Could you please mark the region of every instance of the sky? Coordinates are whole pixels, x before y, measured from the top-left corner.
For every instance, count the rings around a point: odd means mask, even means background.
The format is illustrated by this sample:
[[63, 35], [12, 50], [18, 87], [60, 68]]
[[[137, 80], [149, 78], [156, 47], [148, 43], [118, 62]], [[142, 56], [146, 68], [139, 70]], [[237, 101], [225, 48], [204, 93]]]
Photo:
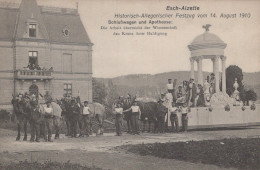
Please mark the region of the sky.
[[[222, 0], [214, 1], [174, 1], [166, 0], [162, 1], [156, 0], [143, 0], [139, 1], [135, 0], [105, 0], [43, 0], [37, 0], [39, 5], [73, 8], [76, 8], [76, 2], [78, 2], [78, 8], [81, 19], [92, 42], [94, 43], [92, 56], [93, 58], [93, 77], [112, 77], [130, 74], [153, 74], [174, 71], [185, 71], [190, 70], [190, 52], [187, 47], [193, 40], [197, 36], [203, 33], [202, 25], [211, 24], [210, 32], [220, 37], [227, 45], [225, 52], [227, 59], [226, 65], [238, 65], [245, 72], [260, 72], [260, 1], [226, 1]], [[169, 36], [113, 36], [113, 30], [101, 30], [101, 26], [108, 26], [107, 21], [113, 20], [116, 13], [122, 13], [126, 14], [133, 13], [149, 13], [153, 14], [162, 13], [174, 14], [178, 12], [191, 14], [206, 13], [215, 13], [218, 15], [222, 13], [229, 14], [237, 13], [237, 18], [233, 19], [216, 18], [192, 19], [173, 19], [173, 26], [177, 26], [177, 30], [166, 31]], [[172, 6], [200, 6], [200, 11], [165, 11], [167, 5]], [[203, 71], [208, 71], [212, 72], [213, 67], [211, 60], [203, 60]], [[251, 13], [251, 17], [247, 19], [238, 17], [238, 13]], [[20, 2], [20, 0], [7, 0], [9, 1]]]

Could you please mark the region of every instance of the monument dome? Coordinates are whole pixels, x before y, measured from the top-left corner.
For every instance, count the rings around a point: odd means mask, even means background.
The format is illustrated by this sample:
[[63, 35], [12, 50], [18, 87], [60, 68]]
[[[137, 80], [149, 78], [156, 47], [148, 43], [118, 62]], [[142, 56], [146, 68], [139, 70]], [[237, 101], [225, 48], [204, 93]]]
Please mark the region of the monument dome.
[[194, 39], [188, 47], [191, 53], [190, 61], [191, 63], [191, 78], [195, 79], [194, 78], [194, 63], [196, 60], [198, 69], [197, 70], [198, 78], [197, 83], [199, 84], [203, 84], [203, 83], [202, 60], [207, 59], [208, 59], [212, 60], [213, 64], [213, 72], [215, 76], [215, 92], [219, 92], [220, 90], [219, 86], [220, 82], [219, 71], [219, 59], [221, 59], [222, 63], [222, 91], [225, 92], [226, 90], [226, 77], [225, 73], [226, 65], [226, 57], [224, 54], [224, 49], [226, 48], [227, 44], [223, 41], [216, 35], [212, 33], [209, 32], [209, 27], [211, 26], [210, 24], [206, 24], [201, 27], [205, 29], [205, 32], [201, 34], [194, 38]]
[[[198, 50], [201, 49], [225, 49], [227, 45], [227, 44], [216, 35], [212, 33], [209, 33], [209, 31], [205, 31], [204, 33], [199, 35], [195, 38], [194, 39], [190, 45], [188, 45], [189, 50], [192, 51]], [[215, 53], [214, 51], [213, 54]], [[206, 55], [208, 54], [203, 54]]]
[[210, 33], [207, 31], [206, 30], [203, 34], [199, 35], [195, 38], [194, 39], [191, 44], [213, 44], [211, 43], [218, 44], [225, 44], [218, 36], [212, 33]]

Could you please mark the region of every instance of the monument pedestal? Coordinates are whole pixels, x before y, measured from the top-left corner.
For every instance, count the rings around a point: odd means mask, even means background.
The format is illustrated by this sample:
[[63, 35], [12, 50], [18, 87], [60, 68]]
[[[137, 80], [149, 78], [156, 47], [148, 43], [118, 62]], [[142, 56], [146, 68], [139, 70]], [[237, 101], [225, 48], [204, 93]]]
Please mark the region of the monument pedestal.
[[222, 107], [224, 108], [227, 104], [231, 106], [233, 105], [233, 99], [230, 97], [224, 92], [217, 92], [219, 93], [214, 93], [211, 98], [211, 106], [218, 107]]

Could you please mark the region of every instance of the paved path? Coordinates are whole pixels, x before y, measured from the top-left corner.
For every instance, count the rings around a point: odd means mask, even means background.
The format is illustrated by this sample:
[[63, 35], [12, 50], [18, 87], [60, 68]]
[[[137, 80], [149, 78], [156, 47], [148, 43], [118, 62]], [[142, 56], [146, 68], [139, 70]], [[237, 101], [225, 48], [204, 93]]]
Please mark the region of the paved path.
[[69, 160], [72, 162], [88, 165], [95, 165], [102, 168], [109, 169], [125, 169], [123, 170], [132, 169], [219, 169], [219, 167], [211, 165], [206, 165], [198, 163], [195, 164], [171, 159], [162, 159], [151, 156], [141, 156], [118, 151], [113, 149], [114, 147], [129, 144], [155, 143], [158, 142], [162, 143], [169, 142], [186, 141], [195, 140], [193, 141], [218, 139], [229, 138], [256, 138], [260, 137], [260, 126], [249, 129], [224, 130], [206, 131], [193, 131], [186, 133], [172, 134], [174, 133], [158, 134], [151, 134], [145, 133], [141, 135], [129, 135], [125, 134], [120, 137], [114, 136], [114, 133], [108, 133], [103, 136], [93, 136], [86, 138], [68, 138], [62, 135], [60, 140], [56, 140], [52, 143], [43, 142], [37, 143], [32, 143], [24, 141], [15, 141], [15, 132], [7, 130], [0, 129], [0, 154], [2, 162], [19, 161], [27, 159], [33, 161], [55, 160], [65, 162]]

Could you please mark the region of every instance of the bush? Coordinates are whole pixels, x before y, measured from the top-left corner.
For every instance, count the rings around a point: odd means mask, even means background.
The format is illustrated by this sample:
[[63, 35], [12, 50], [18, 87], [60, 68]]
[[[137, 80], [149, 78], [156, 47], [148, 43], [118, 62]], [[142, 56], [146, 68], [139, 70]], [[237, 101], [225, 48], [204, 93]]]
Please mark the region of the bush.
[[230, 107], [228, 103], [224, 108], [226, 112], [227, 111], [230, 111]]
[[247, 138], [245, 139], [237, 138], [235, 139], [209, 140], [199, 141], [176, 142], [166, 143], [143, 144], [137, 145], [127, 145], [119, 147], [122, 148], [129, 152], [136, 153], [142, 155], [149, 155], [167, 159], [173, 159], [197, 163], [211, 164], [226, 168], [233, 167], [240, 169], [260, 169], [259, 159], [260, 157], [260, 138]]
[[251, 110], [255, 110], [256, 108], [255, 104], [253, 103], [250, 107]]

